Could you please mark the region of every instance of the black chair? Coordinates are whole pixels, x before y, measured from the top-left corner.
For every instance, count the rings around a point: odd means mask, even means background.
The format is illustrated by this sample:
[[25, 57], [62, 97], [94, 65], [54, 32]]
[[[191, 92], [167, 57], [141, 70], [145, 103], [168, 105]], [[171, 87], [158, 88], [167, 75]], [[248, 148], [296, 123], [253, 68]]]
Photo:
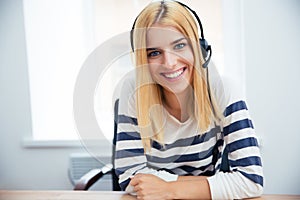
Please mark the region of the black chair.
[[[110, 174], [112, 179], [112, 187], [113, 191], [121, 191], [121, 189], [118, 182], [118, 178], [116, 174], [115, 175], [115, 170], [114, 165], [109, 163], [100, 169], [93, 169], [83, 176], [80, 179], [76, 184], [74, 188], [74, 190], [87, 190], [96, 182], [106, 174]], [[119, 103], [119, 100], [118, 98], [115, 102], [114, 107], [114, 134], [113, 138], [112, 155], [112, 159], [111, 163], [114, 163], [115, 153], [116, 138], [117, 130], [118, 107]]]

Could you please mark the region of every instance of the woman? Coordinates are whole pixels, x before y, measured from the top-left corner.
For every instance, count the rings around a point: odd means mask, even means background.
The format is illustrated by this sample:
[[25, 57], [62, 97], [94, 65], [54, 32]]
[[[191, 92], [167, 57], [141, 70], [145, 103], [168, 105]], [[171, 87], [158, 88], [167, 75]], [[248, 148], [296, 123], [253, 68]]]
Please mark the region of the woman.
[[[263, 175], [260, 154], [255, 134], [245, 102], [236, 94], [235, 90], [216, 76], [207, 77], [206, 70], [203, 66], [205, 62], [200, 47], [197, 25], [190, 11], [180, 3], [173, 1], [164, 1], [150, 3], [136, 19], [132, 32], [132, 43], [136, 69], [136, 76], [129, 77], [124, 83], [119, 102], [118, 129], [116, 146], [115, 165], [121, 188], [127, 192], [136, 194], [139, 199], [228, 199], [261, 196], [263, 188]], [[229, 167], [228, 172], [221, 171], [222, 158], [225, 148], [228, 153], [228, 159]], [[209, 78], [211, 82], [211, 87], [207, 86]]]

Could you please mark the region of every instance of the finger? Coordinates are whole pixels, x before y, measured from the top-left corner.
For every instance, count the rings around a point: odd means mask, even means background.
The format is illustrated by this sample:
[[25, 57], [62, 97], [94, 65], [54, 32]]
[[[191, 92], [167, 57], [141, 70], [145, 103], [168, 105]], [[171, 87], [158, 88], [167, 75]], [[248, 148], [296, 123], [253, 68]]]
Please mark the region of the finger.
[[140, 189], [139, 185], [135, 185], [137, 186], [134, 186], [134, 191], [138, 194], [140, 191]]
[[143, 199], [143, 200], [147, 198], [149, 199], [145, 193], [141, 190], [137, 192], [136, 192], [138, 199]]
[[137, 198], [138, 197], [141, 199], [143, 196], [141, 192], [142, 191], [136, 191]]
[[143, 197], [139, 196], [137, 196], [137, 199], [143, 199]]
[[129, 184], [133, 186], [136, 186], [138, 183], [138, 179], [132, 178], [131, 179], [131, 180]]
[[139, 178], [149, 175], [147, 174], [139, 173], [135, 175], [134, 174], [134, 178]]
[[131, 178], [131, 183], [130, 181], [131, 185], [135, 185], [140, 183], [140, 182], [143, 177], [143, 175], [141, 174], [138, 174], [129, 178]]

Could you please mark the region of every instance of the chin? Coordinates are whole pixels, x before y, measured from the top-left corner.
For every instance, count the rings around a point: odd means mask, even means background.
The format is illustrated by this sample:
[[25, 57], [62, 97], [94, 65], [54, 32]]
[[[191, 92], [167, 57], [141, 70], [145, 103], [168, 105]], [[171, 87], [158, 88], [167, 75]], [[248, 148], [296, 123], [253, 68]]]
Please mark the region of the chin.
[[173, 93], [176, 94], [180, 94], [186, 91], [187, 91], [188, 88], [191, 88], [191, 85], [187, 84], [179, 84], [181, 85], [173, 86], [163, 86], [163, 89]]

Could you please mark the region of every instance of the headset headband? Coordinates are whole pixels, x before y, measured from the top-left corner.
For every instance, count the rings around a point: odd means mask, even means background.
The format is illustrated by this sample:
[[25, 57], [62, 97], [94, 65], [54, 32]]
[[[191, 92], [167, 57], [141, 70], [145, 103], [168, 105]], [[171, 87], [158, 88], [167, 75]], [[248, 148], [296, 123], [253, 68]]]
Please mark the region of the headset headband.
[[[202, 52], [205, 62], [203, 65], [204, 69], [205, 68], [207, 67], [211, 57], [212, 52], [211, 50], [211, 46], [209, 45], [208, 44], [204, 37], [204, 33], [203, 28], [201, 21], [199, 17], [195, 11], [185, 4], [181, 3], [183, 2], [175, 1], [175, 0], [173, 1], [179, 4], [186, 9], [192, 13], [196, 19], [198, 23], [200, 31], [200, 45], [202, 49]], [[134, 53], [133, 35], [133, 33], [137, 19], [138, 19], [139, 15], [135, 18], [130, 34], [130, 41], [132, 50]], [[164, 4], [164, 0], [162, 0], [160, 4]]]
[[199, 26], [201, 38], [204, 39], [204, 35], [203, 28], [201, 21], [199, 17], [195, 11], [185, 4], [181, 3], [183, 2], [174, 1], [176, 2], [187, 9], [193, 14], [197, 21]]

